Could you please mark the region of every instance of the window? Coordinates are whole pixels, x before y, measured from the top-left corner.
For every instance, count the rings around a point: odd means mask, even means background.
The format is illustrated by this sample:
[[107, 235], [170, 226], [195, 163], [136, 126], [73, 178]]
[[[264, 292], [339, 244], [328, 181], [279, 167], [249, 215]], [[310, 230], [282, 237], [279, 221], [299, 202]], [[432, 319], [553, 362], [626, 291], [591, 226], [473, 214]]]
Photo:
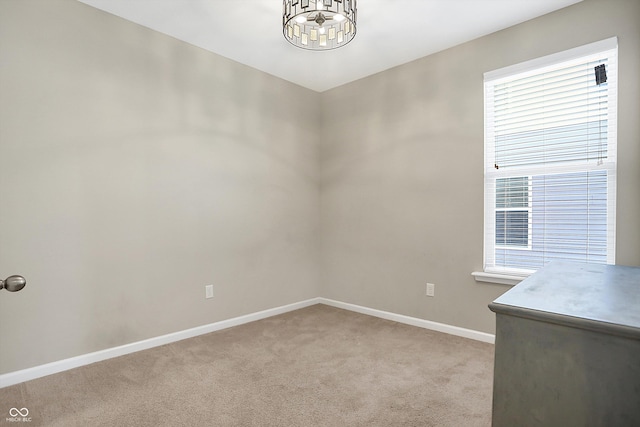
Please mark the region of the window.
[[531, 222], [531, 199], [530, 182], [529, 177], [513, 177], [511, 178], [500, 178], [496, 179], [495, 224], [495, 243], [496, 247], [505, 248], [531, 248], [531, 239], [532, 235], [530, 226]]
[[484, 274], [524, 277], [553, 260], [563, 260], [615, 264], [616, 113], [617, 97], [617, 39], [613, 38], [485, 74], [485, 203]]

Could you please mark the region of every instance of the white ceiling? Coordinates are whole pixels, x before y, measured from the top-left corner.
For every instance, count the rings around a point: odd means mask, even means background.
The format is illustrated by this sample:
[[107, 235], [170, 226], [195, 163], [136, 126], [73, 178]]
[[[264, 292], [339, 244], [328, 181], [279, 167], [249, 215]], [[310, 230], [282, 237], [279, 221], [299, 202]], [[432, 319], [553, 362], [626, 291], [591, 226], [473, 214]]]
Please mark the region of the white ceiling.
[[283, 38], [281, 26], [282, 0], [78, 0], [84, 3], [265, 72], [320, 92], [425, 56], [537, 17], [581, 1], [575, 0], [359, 0], [357, 30], [355, 39], [343, 48], [322, 52], [308, 51], [294, 47]]

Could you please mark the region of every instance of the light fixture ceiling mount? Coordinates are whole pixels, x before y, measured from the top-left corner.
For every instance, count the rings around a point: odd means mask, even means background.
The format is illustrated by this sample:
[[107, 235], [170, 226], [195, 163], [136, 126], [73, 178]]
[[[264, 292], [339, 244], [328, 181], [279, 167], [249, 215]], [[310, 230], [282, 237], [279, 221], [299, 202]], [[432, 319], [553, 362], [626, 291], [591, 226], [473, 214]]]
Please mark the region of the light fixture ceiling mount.
[[283, 0], [283, 34], [286, 40], [298, 47], [309, 50], [329, 50], [344, 46], [352, 40], [356, 33], [356, 17], [357, 13], [356, 0]]

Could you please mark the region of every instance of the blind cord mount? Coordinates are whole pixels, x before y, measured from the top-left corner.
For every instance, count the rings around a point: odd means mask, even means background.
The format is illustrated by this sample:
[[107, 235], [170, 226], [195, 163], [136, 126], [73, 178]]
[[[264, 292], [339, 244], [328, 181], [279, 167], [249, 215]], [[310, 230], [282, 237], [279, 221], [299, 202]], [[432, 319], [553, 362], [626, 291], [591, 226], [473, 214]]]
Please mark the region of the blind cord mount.
[[596, 83], [598, 85], [602, 84], [607, 82], [607, 78], [605, 64], [601, 64], [595, 67], [594, 67]]

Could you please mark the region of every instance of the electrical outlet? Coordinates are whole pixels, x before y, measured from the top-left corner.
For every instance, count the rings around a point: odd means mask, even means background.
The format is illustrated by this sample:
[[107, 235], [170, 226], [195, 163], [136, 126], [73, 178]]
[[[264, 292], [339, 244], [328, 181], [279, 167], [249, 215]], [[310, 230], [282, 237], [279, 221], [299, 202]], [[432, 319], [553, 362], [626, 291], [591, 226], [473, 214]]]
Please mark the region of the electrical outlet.
[[208, 300], [208, 298], [213, 298], [213, 285], [206, 285], [205, 288], [205, 296]]
[[433, 297], [435, 294], [435, 284], [431, 283], [427, 283], [426, 288], [426, 295], [429, 296]]

